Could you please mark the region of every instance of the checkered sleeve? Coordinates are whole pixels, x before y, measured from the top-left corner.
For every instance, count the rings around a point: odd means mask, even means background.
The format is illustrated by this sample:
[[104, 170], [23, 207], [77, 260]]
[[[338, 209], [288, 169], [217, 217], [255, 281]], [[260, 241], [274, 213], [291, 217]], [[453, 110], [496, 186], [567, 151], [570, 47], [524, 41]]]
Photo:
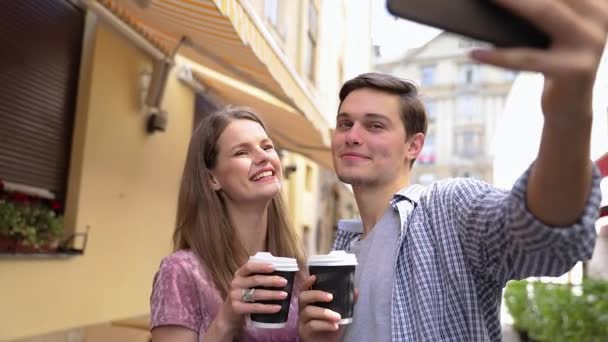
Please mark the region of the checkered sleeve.
[[354, 238], [358, 234], [351, 232], [342, 230], [338, 230], [336, 238], [333, 245], [332, 250], [347, 250], [350, 243]]
[[564, 227], [556, 227], [545, 224], [535, 217], [527, 208], [526, 193], [530, 172], [529, 168], [517, 181], [511, 191], [499, 190], [485, 183], [470, 179], [455, 181], [450, 184], [446, 201], [451, 216], [456, 218], [456, 224], [462, 247], [473, 270], [484, 277], [496, 280], [501, 285], [512, 279], [520, 279], [532, 276], [558, 276], [570, 270], [576, 262], [589, 259], [592, 254], [596, 237], [595, 227], [601, 195], [599, 187], [600, 177], [598, 169], [594, 168], [593, 173], [592, 188], [583, 213], [572, 225]]

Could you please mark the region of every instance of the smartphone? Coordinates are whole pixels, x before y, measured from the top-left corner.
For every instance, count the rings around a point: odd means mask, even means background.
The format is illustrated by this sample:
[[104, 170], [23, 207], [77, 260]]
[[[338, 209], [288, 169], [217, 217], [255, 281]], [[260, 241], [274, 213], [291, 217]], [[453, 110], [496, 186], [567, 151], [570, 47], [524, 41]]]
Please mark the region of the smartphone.
[[523, 47], [546, 48], [550, 46], [550, 38], [546, 34], [524, 19], [513, 14], [507, 10], [494, 4], [492, 0], [387, 0], [387, 8], [391, 14], [427, 25], [432, 26], [448, 31], [491, 43], [499, 47]]

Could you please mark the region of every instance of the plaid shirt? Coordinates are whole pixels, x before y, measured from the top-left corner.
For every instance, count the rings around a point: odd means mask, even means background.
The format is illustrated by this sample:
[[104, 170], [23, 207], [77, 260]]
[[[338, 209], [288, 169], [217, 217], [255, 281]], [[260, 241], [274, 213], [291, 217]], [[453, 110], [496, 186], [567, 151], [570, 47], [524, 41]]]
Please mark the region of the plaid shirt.
[[[526, 192], [529, 170], [518, 180], [511, 191], [500, 190], [482, 182], [472, 179], [454, 179], [437, 182], [427, 187], [412, 185], [395, 194], [390, 204], [399, 210], [401, 223], [392, 296], [391, 319], [392, 341], [501, 341], [500, 310], [502, 290], [508, 280], [537, 276], [558, 276], [570, 270], [576, 262], [591, 258], [596, 236], [595, 225], [601, 196], [599, 188], [600, 174], [595, 167], [593, 174], [593, 186], [583, 214], [573, 225], [566, 227], [551, 227], [537, 220], [526, 207]], [[351, 242], [362, 233], [362, 225], [360, 220], [342, 220], [334, 246], [335, 250], [348, 250]]]

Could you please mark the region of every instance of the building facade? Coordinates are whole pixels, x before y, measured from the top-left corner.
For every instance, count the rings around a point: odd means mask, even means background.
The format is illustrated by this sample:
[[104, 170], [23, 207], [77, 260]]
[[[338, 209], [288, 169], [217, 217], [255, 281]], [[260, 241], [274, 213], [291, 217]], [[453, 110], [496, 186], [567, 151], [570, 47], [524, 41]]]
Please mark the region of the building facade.
[[467, 56], [467, 52], [479, 43], [463, 37], [444, 32], [437, 36], [422, 47], [408, 51], [404, 56], [394, 61], [377, 61], [374, 66], [377, 70], [414, 81], [418, 86], [428, 114], [429, 124], [424, 147], [413, 170], [413, 182], [427, 184], [435, 180], [448, 177], [475, 177], [492, 183], [492, 140], [498, 121], [516, 73], [473, 63]]
[[[40, 159], [18, 169], [14, 151], [21, 146], [44, 146], [35, 135], [24, 145], [21, 132], [0, 126], [0, 140], [8, 142], [0, 148], [0, 179], [6, 191], [17, 190], [58, 202], [64, 217], [65, 237], [86, 235], [86, 245], [69, 239], [62, 241], [71, 253], [59, 251], [26, 254], [0, 253], [0, 322], [0, 341], [144, 341], [148, 339], [147, 317], [152, 279], [162, 258], [170, 253], [178, 190], [189, 138], [196, 121], [216, 108], [226, 104], [246, 105], [257, 109], [265, 119], [271, 136], [282, 152], [286, 178], [283, 186], [290, 216], [310, 252], [328, 251], [337, 217], [356, 215], [351, 194], [332, 174], [329, 141], [337, 104], [337, 90], [346, 76], [368, 71], [370, 59], [370, 27], [366, 0], [353, 7], [345, 1], [319, 1], [223, 0], [189, 1], [43, 0], [5, 4], [5, 15], [21, 16], [17, 25], [5, 18], [0, 34], [12, 52], [3, 63], [9, 77], [25, 66], [20, 77], [30, 76], [42, 82], [35, 66], [53, 66], [51, 57], [61, 56], [48, 41], [52, 31], [38, 33], [39, 26], [22, 26], [26, 19], [41, 15], [41, 22], [57, 22], [59, 17], [50, 17], [58, 7], [77, 13], [82, 37], [74, 48], [79, 62], [71, 66], [75, 90], [61, 117], [66, 127], [59, 149], [65, 151], [65, 167], [53, 169], [51, 183], [46, 175], [29, 172], [32, 165], [36, 170], [48, 151], [42, 150]], [[43, 121], [45, 127], [55, 127], [34, 114], [49, 117], [47, 100], [53, 96], [51, 90], [63, 88], [51, 84], [36, 94], [24, 87], [11, 97], [0, 97], [4, 109], [23, 99], [40, 100], [32, 114], [17, 110], [0, 112], [0, 122]], [[18, 50], [21, 45], [47, 48], [35, 54]], [[42, 59], [35, 65], [30, 65], [33, 55]], [[46, 11], [39, 10], [43, 3], [53, 7]]]

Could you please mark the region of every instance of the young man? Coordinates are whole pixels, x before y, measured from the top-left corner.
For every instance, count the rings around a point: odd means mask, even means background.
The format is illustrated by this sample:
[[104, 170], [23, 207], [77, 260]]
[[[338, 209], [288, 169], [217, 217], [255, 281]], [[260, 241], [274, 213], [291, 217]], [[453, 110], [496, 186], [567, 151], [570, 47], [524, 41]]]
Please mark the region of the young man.
[[[335, 169], [341, 180], [352, 185], [362, 220], [342, 222], [334, 248], [355, 252], [359, 260], [355, 279], [359, 292], [353, 323], [340, 329], [336, 323], [341, 318], [335, 313], [311, 304], [331, 300], [328, 294], [320, 291], [304, 291], [300, 297], [299, 333], [302, 341], [501, 341], [499, 314], [502, 288], [508, 280], [537, 276], [555, 276], [565, 273], [578, 261], [591, 257], [595, 239], [594, 223], [600, 199], [598, 171], [594, 169], [589, 157], [592, 114], [592, 88], [608, 32], [608, 3], [604, 0], [496, 0], [501, 4], [531, 21], [551, 35], [553, 42], [549, 50], [540, 50], [520, 48], [473, 52], [472, 57], [480, 62], [513, 69], [541, 72], [546, 76], [542, 104], [545, 120], [538, 158], [510, 191], [502, 191], [482, 182], [471, 179], [460, 179], [437, 182], [426, 188], [410, 184], [410, 170], [423, 145], [427, 122], [423, 107], [412, 84], [388, 75], [365, 74], [347, 82], [340, 91], [340, 104], [332, 147]], [[305, 286], [310, 286], [315, 280], [312, 275]]]

